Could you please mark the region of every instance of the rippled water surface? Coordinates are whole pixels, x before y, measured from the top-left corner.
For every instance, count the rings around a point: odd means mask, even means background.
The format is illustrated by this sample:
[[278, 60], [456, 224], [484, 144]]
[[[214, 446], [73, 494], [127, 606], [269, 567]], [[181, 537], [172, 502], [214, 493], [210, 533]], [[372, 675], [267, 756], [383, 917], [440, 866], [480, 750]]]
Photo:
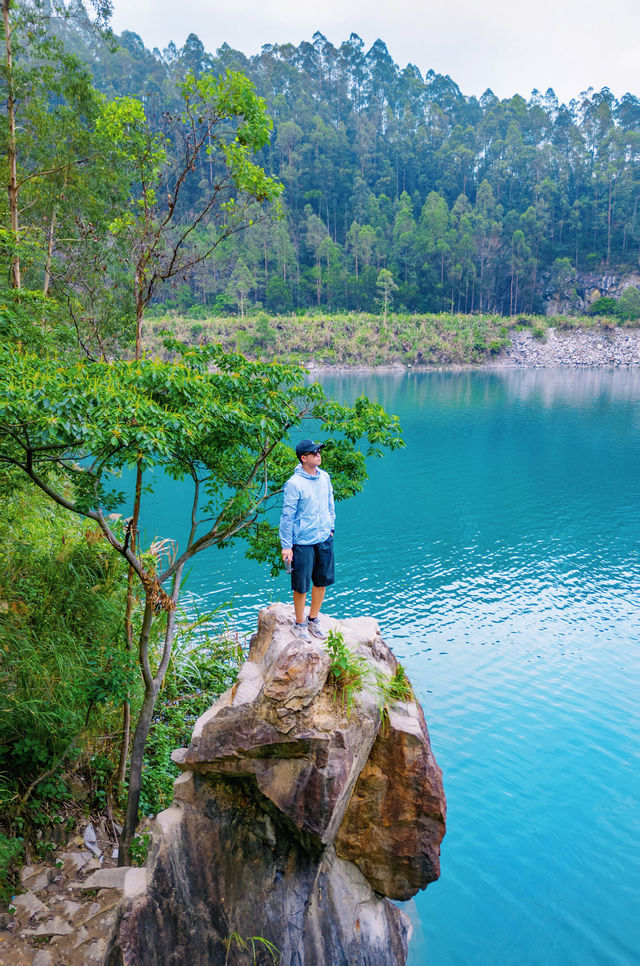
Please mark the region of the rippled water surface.
[[[435, 755], [443, 769], [449, 812], [440, 879], [406, 907], [414, 922], [410, 966], [623, 966], [640, 963], [640, 792], [639, 717], [640, 565], [639, 558], [640, 376], [632, 371], [541, 371], [331, 376], [322, 379], [327, 391], [347, 401], [364, 391], [401, 417], [407, 448], [373, 463], [365, 493], [339, 506], [336, 533], [338, 582], [327, 596], [326, 611], [337, 616], [372, 614], [409, 673], [425, 709]], [[232, 600], [238, 629], [253, 629], [258, 606], [288, 596], [286, 577], [271, 580], [259, 566], [244, 561], [240, 550], [213, 551], [196, 562], [188, 588], [212, 605]], [[188, 500], [189, 494], [160, 486], [154, 502], [157, 519]]]

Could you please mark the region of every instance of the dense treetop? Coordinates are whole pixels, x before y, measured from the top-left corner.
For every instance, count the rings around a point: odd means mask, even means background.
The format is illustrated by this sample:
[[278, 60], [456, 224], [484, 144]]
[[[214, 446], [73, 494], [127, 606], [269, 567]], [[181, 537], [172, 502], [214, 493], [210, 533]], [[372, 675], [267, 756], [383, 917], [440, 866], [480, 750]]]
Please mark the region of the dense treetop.
[[[273, 136], [258, 158], [267, 171], [284, 183], [284, 218], [260, 225], [237, 241], [231, 241], [181, 287], [176, 281], [172, 297], [183, 308], [200, 301], [225, 312], [259, 301], [273, 312], [308, 306], [371, 310], [379, 306], [378, 272], [389, 269], [397, 286], [394, 306], [411, 311], [541, 311], [545, 292], [570, 298], [577, 273], [625, 274], [637, 267], [640, 241], [640, 99], [629, 93], [617, 100], [608, 89], [587, 92], [567, 105], [559, 103], [553, 91], [500, 100], [488, 89], [480, 98], [464, 96], [450, 77], [395, 64], [380, 39], [368, 51], [355, 33], [337, 48], [320, 33], [299, 45], [268, 45], [251, 58], [224, 44], [214, 55], [191, 33], [182, 48], [148, 51], [138, 35], [125, 32], [113, 50], [77, 19], [64, 25], [65, 43], [89, 63], [98, 87], [109, 96], [140, 96], [149, 115], [158, 117], [175, 106], [179, 80], [190, 70], [197, 76], [233, 68], [245, 72], [265, 100], [274, 124]], [[200, 192], [211, 191], [213, 174], [201, 160]]]

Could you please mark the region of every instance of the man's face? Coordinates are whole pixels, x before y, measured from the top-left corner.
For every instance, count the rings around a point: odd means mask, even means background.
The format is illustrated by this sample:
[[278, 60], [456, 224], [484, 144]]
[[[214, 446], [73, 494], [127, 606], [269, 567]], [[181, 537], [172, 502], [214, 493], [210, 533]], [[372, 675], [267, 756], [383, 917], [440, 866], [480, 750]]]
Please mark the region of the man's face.
[[321, 463], [321, 451], [319, 450], [315, 452], [303, 454], [301, 457], [301, 463], [306, 472], [310, 472], [312, 475]]

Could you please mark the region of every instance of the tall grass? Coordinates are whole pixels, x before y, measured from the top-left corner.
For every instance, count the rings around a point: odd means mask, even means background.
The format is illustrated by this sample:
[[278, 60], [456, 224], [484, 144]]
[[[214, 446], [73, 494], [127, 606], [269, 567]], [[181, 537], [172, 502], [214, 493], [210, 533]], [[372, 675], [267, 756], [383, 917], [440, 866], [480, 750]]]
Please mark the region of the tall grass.
[[[121, 736], [123, 699], [128, 693], [135, 718], [143, 695], [139, 668], [125, 647], [124, 620], [127, 569], [94, 528], [52, 505], [32, 488], [21, 485], [0, 471], [0, 547], [3, 563], [0, 573], [0, 904], [10, 892], [23, 846], [37, 853], [52, 840], [64, 839], [79, 817], [111, 810], [117, 817], [119, 804], [112, 794]], [[157, 707], [146, 751], [141, 811], [154, 814], [170, 802], [176, 771], [170, 752], [188, 741], [195, 721], [235, 679], [242, 655], [238, 642], [225, 632], [220, 613], [197, 618], [182, 616], [173, 657]], [[78, 777], [84, 791], [80, 803], [72, 801], [71, 782], [77, 787]]]
[[176, 337], [190, 343], [219, 342], [228, 350], [236, 350], [250, 356], [277, 357], [284, 361], [313, 362], [317, 365], [362, 366], [427, 366], [480, 364], [509, 346], [513, 330], [528, 328], [538, 337], [544, 337], [550, 325], [562, 328], [592, 328], [597, 325], [611, 328], [625, 323], [613, 318], [520, 316], [509, 318], [497, 315], [431, 314], [414, 315], [399, 313], [390, 314], [385, 325], [382, 316], [354, 312], [333, 314], [320, 312], [274, 316], [259, 311], [242, 319], [235, 317], [212, 317], [195, 319], [171, 313], [150, 318], [146, 344], [153, 352], [162, 352], [162, 331], [169, 331]]
[[95, 754], [108, 754], [118, 744], [121, 702], [126, 691], [136, 691], [137, 673], [125, 653], [122, 633], [125, 581], [125, 569], [94, 530], [84, 526], [30, 489], [17, 488], [5, 494], [0, 502], [0, 543], [3, 565], [0, 575], [0, 810], [5, 831], [26, 833], [60, 819], [59, 806], [69, 795], [64, 776], [72, 761]]

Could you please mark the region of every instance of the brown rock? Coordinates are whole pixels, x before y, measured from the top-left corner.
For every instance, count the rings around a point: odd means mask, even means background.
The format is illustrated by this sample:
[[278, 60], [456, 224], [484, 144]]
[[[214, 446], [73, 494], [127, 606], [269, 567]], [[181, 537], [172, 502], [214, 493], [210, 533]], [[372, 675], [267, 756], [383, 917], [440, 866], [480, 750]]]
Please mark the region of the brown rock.
[[[351, 791], [373, 744], [380, 720], [375, 698], [364, 692], [349, 717], [325, 688], [330, 662], [326, 649], [319, 643], [306, 644], [293, 638], [293, 608], [275, 605], [260, 613], [258, 634], [252, 639], [249, 659], [232, 694], [225, 694], [195, 725], [192, 741], [186, 755], [174, 759], [181, 768], [202, 774], [253, 776], [261, 793], [319, 845], [330, 842], [341, 822]], [[380, 639], [376, 622], [371, 620], [337, 622], [326, 618], [327, 626], [339, 627], [348, 643], [366, 652], [371, 662], [386, 669], [394, 661]]]
[[22, 869], [21, 874], [21, 883], [25, 888], [34, 893], [38, 893], [44, 891], [49, 885], [53, 879], [55, 873], [53, 869], [45, 866], [30, 866]]
[[264, 696], [276, 703], [276, 714], [281, 717], [307, 707], [325, 685], [331, 661], [326, 651], [318, 648], [300, 648], [299, 643], [295, 641], [286, 646], [272, 667], [264, 688]]
[[120, 867], [118, 868], [102, 868], [92, 873], [82, 884], [82, 889], [123, 889], [125, 877], [130, 867]]
[[174, 795], [174, 801], [181, 801], [192, 804], [194, 796], [194, 787], [193, 774], [190, 772], [182, 772], [179, 777], [175, 780], [173, 785]]
[[367, 681], [345, 709], [329, 679], [330, 659], [325, 646], [316, 640], [308, 644], [292, 638], [293, 609], [275, 604], [260, 613], [258, 629], [237, 683], [196, 722], [190, 745], [171, 756], [184, 774], [175, 784], [174, 805], [157, 817], [148, 868], [128, 872], [116, 937], [108, 952], [105, 966], [206, 966], [217, 962], [240, 966], [247, 954], [227, 943], [232, 934], [264, 937], [278, 949], [280, 966], [328, 966], [363, 962], [371, 966], [403, 966], [410, 927], [404, 915], [385, 896], [406, 898], [437, 877], [446, 810], [440, 772], [434, 760], [422, 711], [416, 703], [393, 706], [386, 729], [380, 731], [381, 682], [388, 681], [398, 664], [381, 637], [376, 621], [366, 618], [338, 622], [323, 615], [323, 627], [341, 632], [348, 647], [366, 661]]
[[[269, 815], [249, 792], [247, 782], [195, 776], [198, 789], [194, 804], [182, 804], [159, 815], [148, 889], [126, 905], [115, 942], [106, 961], [109, 966], [210, 966], [214, 964], [246, 966], [248, 953], [227, 941], [232, 934], [264, 937], [278, 949], [278, 966], [333, 966], [365, 963], [369, 966], [399, 966], [405, 962], [410, 925], [404, 914], [391, 902], [376, 895], [355, 866], [338, 858], [330, 846], [318, 861], [292, 834], [290, 824]], [[258, 963], [273, 962], [264, 949], [257, 945]]]
[[80, 872], [87, 864], [91, 858], [91, 853], [87, 851], [81, 852], [77, 851], [64, 852], [60, 857], [63, 863], [63, 868], [65, 872]]
[[406, 900], [440, 876], [440, 844], [445, 833], [446, 804], [442, 783], [442, 774], [432, 754], [425, 720], [421, 707], [413, 702], [395, 705], [390, 712], [387, 727], [380, 730], [368, 761], [360, 775], [343, 822], [336, 837], [335, 846], [339, 856], [354, 862], [375, 890], [391, 898]]

